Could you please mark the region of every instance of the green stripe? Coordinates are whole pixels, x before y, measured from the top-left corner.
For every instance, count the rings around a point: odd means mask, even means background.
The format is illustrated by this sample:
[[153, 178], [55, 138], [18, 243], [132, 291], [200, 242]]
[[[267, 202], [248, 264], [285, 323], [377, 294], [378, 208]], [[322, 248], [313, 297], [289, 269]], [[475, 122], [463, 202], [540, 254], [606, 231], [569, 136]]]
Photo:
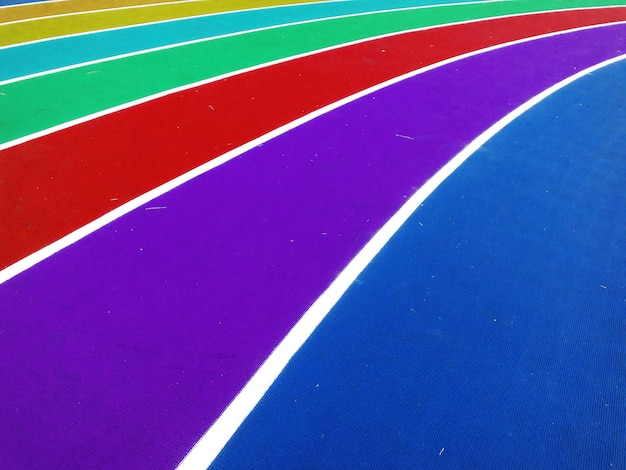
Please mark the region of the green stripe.
[[0, 144], [97, 112], [160, 92], [267, 62], [356, 40], [411, 29], [487, 17], [582, 6], [614, 5], [620, 3], [609, 1], [584, 1], [537, 0], [529, 1], [490, 2], [375, 14], [314, 22], [249, 33], [120, 59], [25, 80], [0, 87]]

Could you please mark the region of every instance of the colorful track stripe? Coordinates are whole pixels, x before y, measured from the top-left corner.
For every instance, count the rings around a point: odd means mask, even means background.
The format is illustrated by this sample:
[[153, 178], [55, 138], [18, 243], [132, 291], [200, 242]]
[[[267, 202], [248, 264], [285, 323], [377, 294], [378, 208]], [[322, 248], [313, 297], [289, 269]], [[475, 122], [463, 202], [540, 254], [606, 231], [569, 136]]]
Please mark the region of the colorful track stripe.
[[92, 0], [72, 0], [56, 1], [46, 0], [20, 1], [12, 1], [8, 1], [0, 2], [0, 6], [9, 6], [12, 8], [6, 8], [2, 10], [2, 16], [0, 19], [0, 24], [10, 22], [62, 15], [117, 8], [134, 7], [150, 4], [167, 3], [172, 3], [172, 0], [100, 0], [96, 1]]

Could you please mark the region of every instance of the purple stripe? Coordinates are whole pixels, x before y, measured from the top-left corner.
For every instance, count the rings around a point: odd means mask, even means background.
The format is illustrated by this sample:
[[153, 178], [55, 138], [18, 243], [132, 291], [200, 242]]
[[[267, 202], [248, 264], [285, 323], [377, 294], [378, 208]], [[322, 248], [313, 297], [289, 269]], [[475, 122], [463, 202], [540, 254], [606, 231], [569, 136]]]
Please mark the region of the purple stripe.
[[134, 468], [175, 465], [230, 401], [299, 317], [373, 234], [421, 184], [481, 132], [521, 103], [572, 73], [621, 53], [626, 26], [614, 26], [564, 35], [502, 49], [451, 64], [382, 90], [323, 116], [248, 153], [159, 198], [148, 206], [166, 208], [133, 212], [1, 286], [2, 316], [0, 323], [0, 358], [2, 365], [0, 456], [11, 467], [86, 467]]

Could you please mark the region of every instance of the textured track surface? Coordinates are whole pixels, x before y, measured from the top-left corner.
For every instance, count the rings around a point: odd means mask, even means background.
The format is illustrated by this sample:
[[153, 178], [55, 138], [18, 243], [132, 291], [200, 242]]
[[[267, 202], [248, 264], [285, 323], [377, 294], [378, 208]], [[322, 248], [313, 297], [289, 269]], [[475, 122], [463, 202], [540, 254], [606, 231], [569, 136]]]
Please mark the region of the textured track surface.
[[0, 464], [1, 468], [423, 468], [624, 468], [626, 285], [623, 254], [626, 164], [626, 6], [617, 2], [429, 2], [356, 0], [347, 2], [158, 2], [107, 2], [95, 8], [80, 2], [28, 2], [0, 7], [0, 193], [0, 418]]

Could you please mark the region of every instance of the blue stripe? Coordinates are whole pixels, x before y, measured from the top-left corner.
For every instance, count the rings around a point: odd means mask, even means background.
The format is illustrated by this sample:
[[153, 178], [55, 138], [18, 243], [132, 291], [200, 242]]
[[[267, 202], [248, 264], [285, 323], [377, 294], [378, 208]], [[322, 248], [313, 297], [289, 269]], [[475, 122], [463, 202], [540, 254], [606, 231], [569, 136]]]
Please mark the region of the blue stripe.
[[91, 61], [182, 42], [203, 39], [250, 30], [309, 20], [320, 19], [341, 15], [441, 3], [462, 3], [461, 0], [420, 1], [406, 0], [383, 1], [379, 0], [335, 2], [316, 4], [309, 4], [234, 12], [139, 26], [50, 40], [0, 49], [0, 81], [6, 80]]
[[0, 7], [5, 6], [11, 6], [24, 4], [37, 3], [46, 3], [50, 0], [0, 0]]
[[626, 62], [622, 61], [575, 82], [533, 108], [486, 144], [436, 190], [363, 273], [289, 365], [211, 468], [620, 468], [626, 465], [626, 344], [626, 191]]

